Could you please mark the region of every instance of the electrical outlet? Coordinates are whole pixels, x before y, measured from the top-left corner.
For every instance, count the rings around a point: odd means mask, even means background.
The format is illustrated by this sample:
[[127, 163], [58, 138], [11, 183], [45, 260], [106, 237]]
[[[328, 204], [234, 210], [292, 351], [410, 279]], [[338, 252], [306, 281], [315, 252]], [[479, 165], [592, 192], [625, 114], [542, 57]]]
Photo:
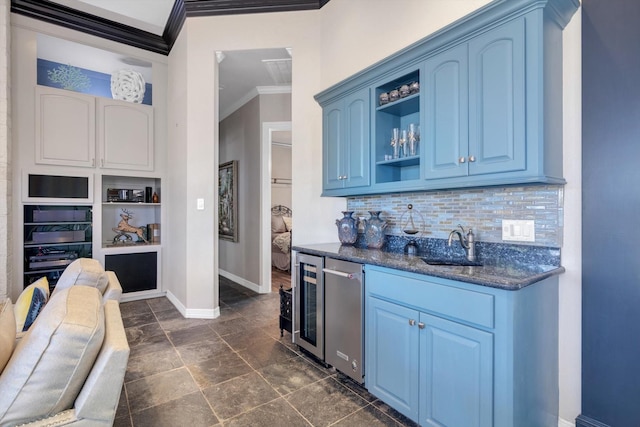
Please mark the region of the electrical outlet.
[[502, 241], [509, 241], [535, 242], [535, 222], [532, 220], [502, 220]]

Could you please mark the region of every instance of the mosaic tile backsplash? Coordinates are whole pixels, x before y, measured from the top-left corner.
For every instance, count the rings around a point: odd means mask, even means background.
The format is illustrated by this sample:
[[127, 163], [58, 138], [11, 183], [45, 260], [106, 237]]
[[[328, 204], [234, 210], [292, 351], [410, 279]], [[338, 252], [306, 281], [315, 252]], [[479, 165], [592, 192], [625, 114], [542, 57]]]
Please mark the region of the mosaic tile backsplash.
[[[563, 187], [555, 185], [537, 186], [500, 187], [430, 192], [421, 192], [353, 197], [347, 198], [347, 209], [355, 212], [353, 216], [357, 218], [369, 218], [368, 211], [382, 211], [381, 217], [389, 222], [386, 235], [403, 236], [401, 220], [406, 221], [407, 204], [413, 204], [414, 218], [419, 218], [418, 211], [424, 219], [424, 227], [420, 237], [446, 239], [451, 231], [460, 223], [465, 229], [472, 227], [477, 242], [510, 243], [557, 248], [562, 247], [563, 223]], [[535, 242], [503, 242], [501, 223], [502, 219], [535, 220]], [[336, 219], [342, 216], [338, 211]]]

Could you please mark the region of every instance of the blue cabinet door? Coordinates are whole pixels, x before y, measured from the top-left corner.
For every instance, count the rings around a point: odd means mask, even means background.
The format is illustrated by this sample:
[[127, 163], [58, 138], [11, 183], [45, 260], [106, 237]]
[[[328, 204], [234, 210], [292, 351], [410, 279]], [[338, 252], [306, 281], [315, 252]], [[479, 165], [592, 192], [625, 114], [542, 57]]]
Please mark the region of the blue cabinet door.
[[345, 99], [345, 112], [346, 126], [345, 151], [346, 155], [345, 162], [345, 187], [355, 187], [370, 185], [370, 140], [369, 136], [370, 130], [370, 124], [369, 113], [370, 109], [368, 93], [368, 89], [364, 89], [350, 96]]
[[323, 190], [330, 190], [370, 185], [370, 144], [369, 137], [370, 111], [368, 89], [364, 89], [323, 107]]
[[465, 44], [435, 56], [425, 62], [424, 93], [426, 122], [421, 133], [421, 140], [425, 147], [424, 152], [424, 179], [446, 178], [466, 176], [468, 172], [466, 160], [468, 152], [468, 76], [467, 45]]
[[418, 380], [419, 330], [417, 326], [420, 312], [373, 297], [367, 297], [366, 344], [366, 373], [365, 380], [368, 391], [414, 421], [418, 421], [418, 397], [419, 385]]
[[440, 426], [489, 427], [493, 425], [493, 334], [441, 318], [420, 313], [420, 426]]
[[342, 188], [344, 183], [342, 176], [341, 163], [342, 165], [344, 156], [342, 151], [343, 141], [342, 131], [343, 127], [342, 122], [342, 102], [340, 101], [327, 106], [323, 110], [323, 135], [324, 139], [323, 144], [323, 185], [324, 189], [331, 189]]
[[525, 87], [525, 19], [518, 19], [501, 26], [475, 38], [469, 42], [469, 174], [474, 175], [526, 170]]

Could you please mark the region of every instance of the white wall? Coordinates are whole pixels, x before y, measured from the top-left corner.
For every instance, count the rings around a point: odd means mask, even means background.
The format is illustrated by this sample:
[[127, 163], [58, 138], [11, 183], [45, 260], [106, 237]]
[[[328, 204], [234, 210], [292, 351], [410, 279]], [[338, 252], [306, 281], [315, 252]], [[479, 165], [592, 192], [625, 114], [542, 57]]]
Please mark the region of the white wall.
[[[278, 178], [291, 179], [291, 169], [292, 165], [291, 158], [291, 147], [276, 145], [272, 145], [271, 156], [271, 178]], [[291, 181], [283, 181], [283, 183], [276, 183], [271, 185], [271, 206], [280, 205], [291, 207], [292, 192], [292, 188]]]
[[564, 53], [563, 72], [563, 148], [564, 156], [563, 161], [564, 175], [567, 182], [564, 188], [564, 230], [562, 254], [562, 264], [567, 271], [560, 276], [559, 297], [560, 312], [559, 317], [559, 366], [560, 416], [565, 425], [574, 425], [575, 418], [581, 413], [581, 362], [582, 342], [581, 338], [582, 268], [581, 234], [582, 230], [582, 181], [581, 157], [582, 149], [582, 119], [581, 115], [582, 103], [581, 92], [582, 88], [581, 75], [581, 15], [582, 9], [579, 9], [563, 32], [563, 49]]

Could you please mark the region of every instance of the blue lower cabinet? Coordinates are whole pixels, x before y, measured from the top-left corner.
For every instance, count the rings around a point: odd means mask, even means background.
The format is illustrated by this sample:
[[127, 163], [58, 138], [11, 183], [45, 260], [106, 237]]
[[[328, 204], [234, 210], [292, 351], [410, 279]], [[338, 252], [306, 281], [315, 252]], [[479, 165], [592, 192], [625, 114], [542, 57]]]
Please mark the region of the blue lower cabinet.
[[372, 297], [367, 300], [368, 312], [366, 352], [376, 357], [366, 359], [366, 383], [368, 390], [398, 411], [413, 420], [418, 420], [419, 408], [418, 392], [419, 386], [418, 368], [419, 364], [419, 331], [417, 325], [420, 315], [418, 311]]
[[375, 396], [422, 426], [455, 427], [557, 427], [558, 421], [558, 278], [552, 277], [518, 290], [504, 290], [375, 266], [367, 265], [365, 327], [366, 388]]
[[421, 312], [419, 321], [420, 337], [420, 423], [427, 426], [466, 426], [489, 427], [493, 425], [493, 334]]

